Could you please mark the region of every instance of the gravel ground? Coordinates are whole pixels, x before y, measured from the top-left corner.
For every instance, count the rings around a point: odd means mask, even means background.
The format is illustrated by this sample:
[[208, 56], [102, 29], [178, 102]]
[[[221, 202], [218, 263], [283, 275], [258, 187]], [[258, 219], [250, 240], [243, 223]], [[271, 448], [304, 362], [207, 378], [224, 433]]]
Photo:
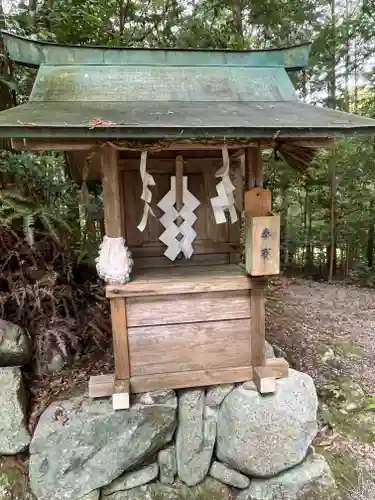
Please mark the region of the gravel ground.
[[[293, 367], [311, 375], [318, 387], [326, 381], [338, 376], [348, 378], [361, 384], [367, 394], [375, 394], [375, 290], [367, 289], [340, 283], [329, 284], [298, 279], [282, 279], [271, 283], [267, 298], [267, 330], [268, 340], [278, 345], [285, 353], [288, 360]], [[364, 444], [348, 436], [342, 435], [322, 422], [316, 444], [325, 447], [328, 451], [343, 450], [353, 456], [358, 466], [358, 483], [346, 485], [342, 497], [351, 500], [375, 500], [375, 444]], [[322, 360], [321, 351], [326, 345], [343, 346], [347, 352], [336, 365]]]

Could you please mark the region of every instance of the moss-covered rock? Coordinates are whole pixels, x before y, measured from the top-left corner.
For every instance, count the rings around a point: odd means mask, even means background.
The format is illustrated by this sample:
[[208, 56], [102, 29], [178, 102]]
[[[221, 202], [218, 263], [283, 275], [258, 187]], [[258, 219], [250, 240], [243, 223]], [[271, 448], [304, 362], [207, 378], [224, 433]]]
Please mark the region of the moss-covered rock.
[[0, 462], [0, 500], [34, 500], [34, 498], [29, 491], [28, 486], [27, 479], [23, 472], [16, 466], [13, 459], [2, 459]]
[[354, 487], [357, 487], [359, 482], [359, 465], [354, 455], [344, 448], [336, 448], [328, 449], [316, 445], [315, 450], [325, 458], [331, 469], [333, 475], [339, 487], [345, 491]]
[[317, 345], [317, 354], [321, 361], [325, 363], [334, 368], [338, 368], [344, 364], [348, 359], [351, 360], [361, 359], [364, 355], [363, 347], [357, 344], [350, 342], [338, 341], [332, 340], [322, 342]]
[[323, 457], [311, 451], [304, 462], [297, 466], [274, 477], [266, 479], [253, 479], [248, 489], [240, 493], [237, 500], [338, 500], [340, 499], [336, 485], [328, 464]]
[[364, 354], [364, 350], [362, 346], [359, 345], [352, 342], [335, 341], [334, 346], [338, 353], [342, 356], [349, 359], [359, 359], [363, 358]]
[[319, 393], [321, 404], [321, 410], [323, 419], [343, 434], [353, 436], [366, 443], [375, 443], [375, 413], [366, 411], [368, 403], [368, 398], [362, 387], [357, 383], [349, 379], [342, 379], [338, 378], [329, 382], [320, 388]]

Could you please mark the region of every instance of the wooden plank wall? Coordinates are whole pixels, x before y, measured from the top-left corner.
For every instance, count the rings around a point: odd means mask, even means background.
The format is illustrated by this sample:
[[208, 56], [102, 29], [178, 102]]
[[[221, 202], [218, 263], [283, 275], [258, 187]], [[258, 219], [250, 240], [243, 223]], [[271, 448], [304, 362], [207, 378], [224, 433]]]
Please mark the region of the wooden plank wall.
[[186, 372], [198, 370], [212, 370], [251, 365], [251, 351], [249, 347], [250, 305], [248, 290], [239, 291], [204, 293], [127, 298], [127, 307], [129, 350], [131, 366], [131, 376], [139, 376], [177, 372]]

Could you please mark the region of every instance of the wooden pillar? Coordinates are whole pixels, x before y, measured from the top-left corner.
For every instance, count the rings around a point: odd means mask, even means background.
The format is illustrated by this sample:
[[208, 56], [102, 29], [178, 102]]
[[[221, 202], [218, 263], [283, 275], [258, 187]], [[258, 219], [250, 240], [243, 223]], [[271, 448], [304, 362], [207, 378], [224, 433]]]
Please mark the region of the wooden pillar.
[[262, 155], [262, 151], [260, 147], [253, 146], [245, 149], [245, 175], [246, 187], [249, 189], [255, 187], [263, 187], [264, 177], [263, 162]]
[[[251, 320], [251, 352], [252, 364], [254, 371], [254, 375], [256, 375], [258, 367], [262, 367], [266, 365], [265, 352], [265, 310], [264, 289], [266, 285], [266, 279], [254, 279], [254, 286], [250, 291]], [[262, 187], [264, 178], [263, 169], [262, 152], [260, 147], [250, 147], [245, 150], [245, 177], [246, 187], [249, 189], [256, 187]]]
[[[129, 408], [129, 385], [130, 373], [128, 347], [126, 308], [126, 298], [110, 298], [113, 343], [115, 366], [115, 377], [113, 399], [113, 405], [114, 409], [125, 409]], [[122, 213], [121, 184], [119, 175], [118, 160], [118, 153], [113, 147], [104, 147], [101, 153], [102, 182], [103, 186], [104, 216], [106, 235], [112, 237], [119, 237], [123, 236], [124, 227], [122, 219]]]

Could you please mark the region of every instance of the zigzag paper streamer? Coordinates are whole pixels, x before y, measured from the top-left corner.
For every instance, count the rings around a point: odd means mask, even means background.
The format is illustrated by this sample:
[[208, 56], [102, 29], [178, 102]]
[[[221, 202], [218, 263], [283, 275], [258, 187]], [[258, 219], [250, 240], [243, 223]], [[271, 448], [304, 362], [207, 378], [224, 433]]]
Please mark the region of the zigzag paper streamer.
[[[159, 238], [167, 247], [164, 255], [171, 260], [174, 261], [181, 252], [184, 254], [185, 258], [190, 259], [194, 251], [192, 244], [197, 236], [193, 226], [197, 218], [193, 211], [201, 204], [188, 190], [187, 183], [187, 177], [183, 176], [183, 208], [179, 211], [175, 208], [176, 198], [176, 176], [171, 176], [171, 187], [169, 192], [159, 201], [158, 206], [165, 213], [159, 220], [166, 229]], [[182, 224], [178, 226], [175, 221], [180, 216], [183, 220]], [[182, 235], [182, 240], [178, 239], [178, 235]]]
[[227, 145], [222, 147], [223, 166], [215, 173], [215, 177], [221, 177], [221, 182], [218, 183], [216, 187], [217, 193], [216, 197], [210, 199], [216, 223], [221, 224], [226, 222], [226, 216], [225, 212], [228, 211], [229, 213], [231, 223], [235, 223], [238, 219], [238, 217], [234, 201], [233, 192], [235, 188], [229, 177], [229, 169], [230, 163]]
[[141, 198], [145, 203], [144, 206], [143, 215], [140, 223], [137, 227], [139, 231], [143, 232], [147, 224], [149, 214], [155, 217], [155, 215], [150, 205], [152, 198], [152, 193], [149, 187], [155, 186], [155, 182], [153, 176], [146, 171], [147, 157], [147, 151], [142, 151], [141, 155], [140, 166], [140, 171], [143, 187]]

